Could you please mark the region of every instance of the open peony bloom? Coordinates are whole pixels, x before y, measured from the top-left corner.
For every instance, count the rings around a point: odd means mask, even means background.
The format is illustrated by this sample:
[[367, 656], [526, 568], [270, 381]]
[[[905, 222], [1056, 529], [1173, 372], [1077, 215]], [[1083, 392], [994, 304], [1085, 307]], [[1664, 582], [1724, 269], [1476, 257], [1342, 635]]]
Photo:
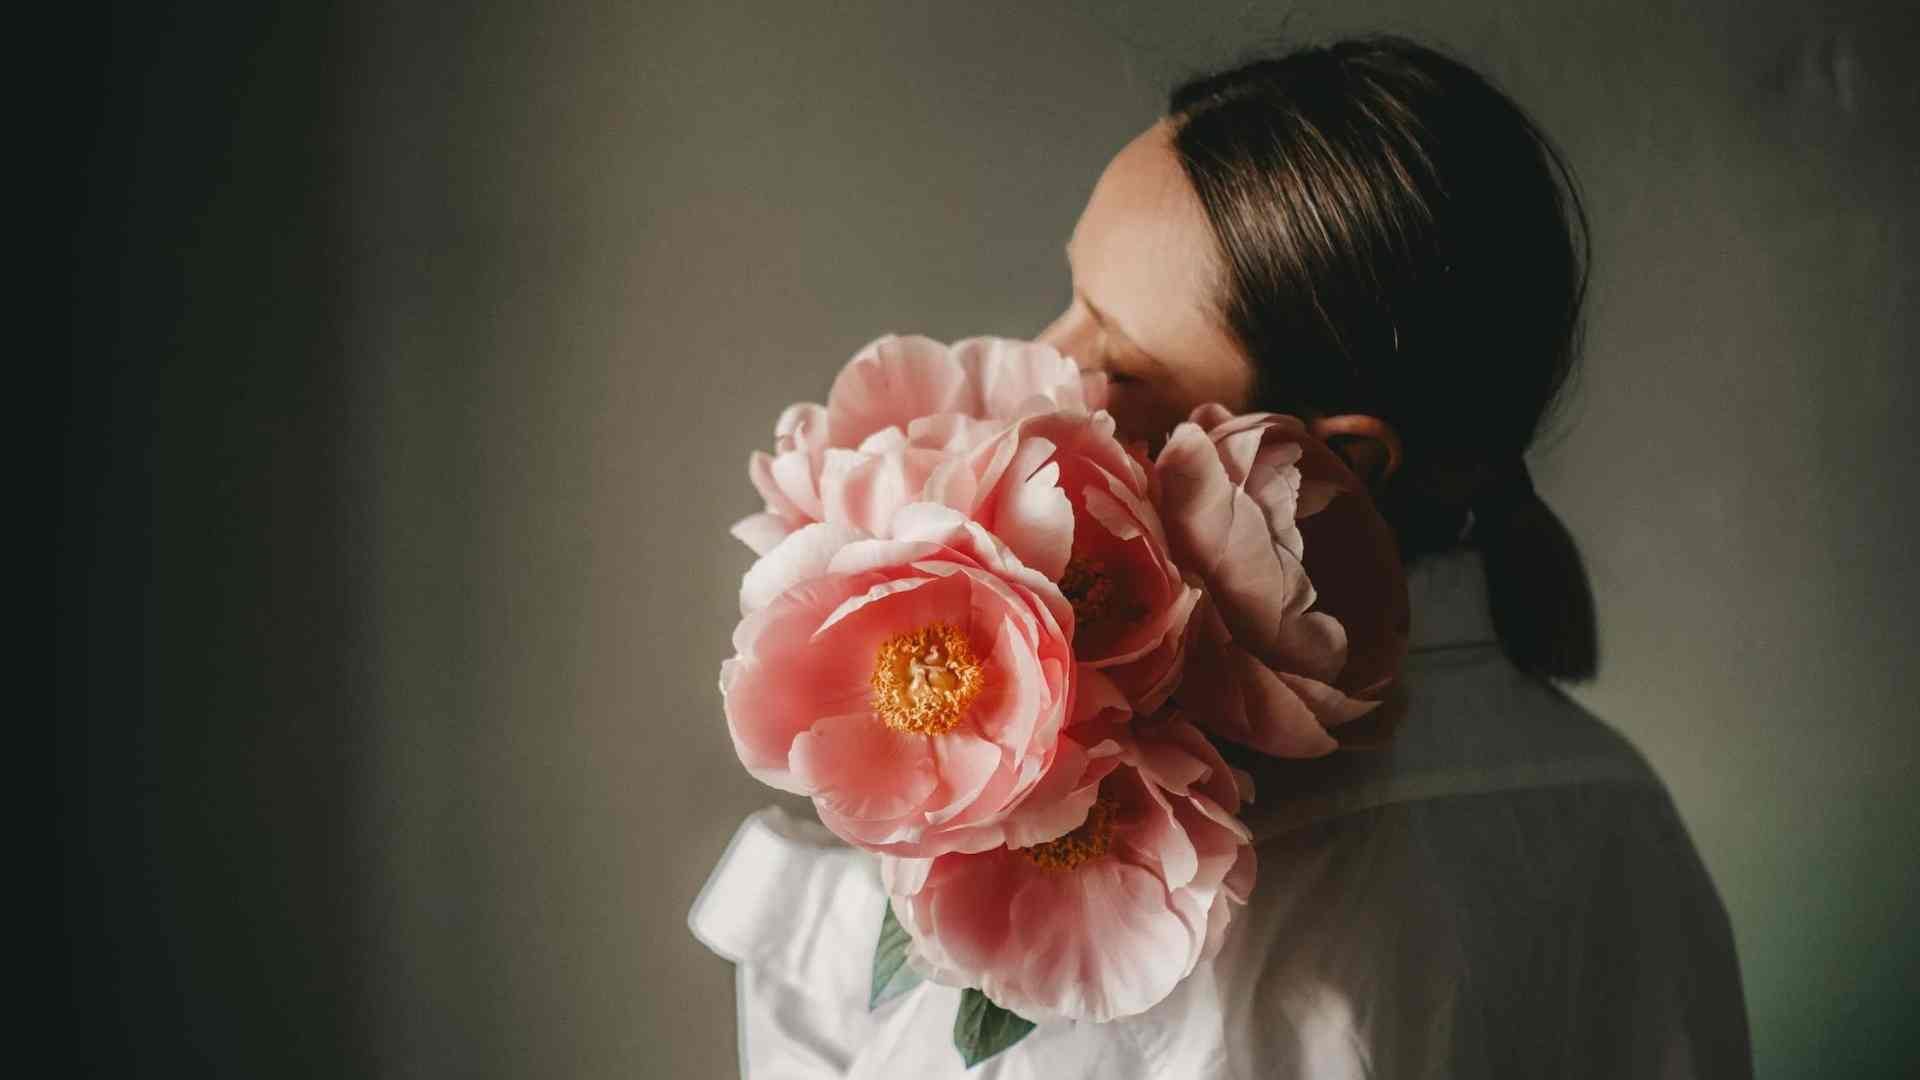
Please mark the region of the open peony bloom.
[[741, 585], [742, 620], [734, 634], [735, 655], [722, 665], [720, 684], [736, 752], [751, 773], [772, 786], [812, 797], [822, 822], [847, 841], [874, 851], [921, 857], [995, 847], [1022, 827], [1014, 812], [1052, 767], [1070, 695], [1072, 610], [1055, 585], [1020, 561], [988, 532], [949, 507], [911, 503], [890, 522], [891, 539], [873, 539], [845, 526], [822, 522], [798, 529], [754, 565]]
[[1194, 618], [1181, 707], [1211, 732], [1281, 757], [1312, 757], [1330, 752], [1339, 745], [1326, 730], [1377, 709], [1405, 660], [1410, 619], [1404, 571], [1393, 535], [1359, 478], [1296, 417], [1259, 413], [1235, 416], [1218, 405], [1204, 405], [1174, 430], [1155, 462], [1154, 477], [1159, 508], [1176, 561], [1205, 581], [1207, 598]]
[[[822, 474], [832, 467], [844, 474], [859, 467], [856, 456], [902, 449], [910, 437], [916, 448], [960, 452], [985, 441], [1017, 417], [1056, 409], [1091, 410], [1103, 406], [1107, 388], [1103, 375], [1081, 373], [1073, 361], [1048, 345], [983, 335], [947, 345], [923, 336], [887, 334], [864, 346], [838, 373], [825, 407], [807, 402], [789, 407], [778, 420], [774, 453], [755, 452], [749, 460], [749, 476], [765, 503], [765, 510], [735, 523], [731, 532], [761, 556], [803, 525], [828, 520]], [[913, 466], [932, 460], [923, 455]]]
[[1218, 951], [1235, 905], [1246, 903], [1255, 876], [1255, 859], [1248, 832], [1236, 817], [1243, 783], [1195, 727], [1178, 719], [1159, 719], [1129, 736], [1124, 726], [1074, 725], [1064, 743], [1088, 739], [1113, 750], [1091, 760], [1082, 789], [1090, 796], [1076, 826], [1061, 836], [1026, 846], [926, 859], [882, 858], [882, 873], [896, 917], [912, 938], [911, 964], [938, 983], [979, 988], [994, 1003], [1032, 1021], [1069, 1018], [1102, 1022], [1143, 1012], [1166, 997], [1201, 961]]

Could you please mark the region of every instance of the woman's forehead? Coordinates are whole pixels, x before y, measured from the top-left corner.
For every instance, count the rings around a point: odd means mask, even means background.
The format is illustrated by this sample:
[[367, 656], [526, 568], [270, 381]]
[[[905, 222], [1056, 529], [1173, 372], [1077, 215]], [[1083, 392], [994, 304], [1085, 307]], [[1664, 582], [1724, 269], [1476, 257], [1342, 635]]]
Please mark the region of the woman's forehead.
[[[1132, 140], [1112, 159], [1095, 186], [1069, 243], [1077, 283], [1091, 303], [1120, 320], [1126, 331], [1148, 337], [1198, 334], [1198, 324], [1207, 323], [1217, 272], [1217, 250], [1205, 212], [1173, 151], [1168, 124], [1162, 120]], [[1145, 349], [1169, 343], [1164, 341], [1137, 341]]]

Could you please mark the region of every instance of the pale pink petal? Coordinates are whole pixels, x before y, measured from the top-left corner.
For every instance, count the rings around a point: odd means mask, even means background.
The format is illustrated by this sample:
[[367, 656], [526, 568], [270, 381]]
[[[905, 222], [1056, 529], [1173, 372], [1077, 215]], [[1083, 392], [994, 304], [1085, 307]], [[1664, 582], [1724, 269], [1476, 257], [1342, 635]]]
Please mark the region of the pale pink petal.
[[1057, 485], [1059, 470], [1057, 464], [1049, 463], [1025, 480], [1005, 486], [995, 511], [994, 532], [1023, 563], [1055, 581], [1064, 573], [1072, 551], [1074, 524], [1073, 507], [1066, 494]]
[[862, 536], [859, 532], [844, 525], [817, 523], [800, 528], [780, 542], [775, 548], [756, 561], [743, 577], [740, 593], [740, 607], [744, 615], [764, 606], [785, 590], [798, 583], [825, 574], [835, 554]]
[[1081, 373], [1081, 394], [1087, 410], [1105, 410], [1109, 404], [1111, 389], [1109, 379], [1103, 371], [1086, 371]]
[[[934, 860], [925, 858], [889, 857], [883, 856], [879, 861], [883, 886], [892, 897], [910, 898], [924, 886]], [[896, 900], [894, 907], [897, 918], [901, 906]]]
[[874, 432], [894, 425], [904, 429], [913, 418], [953, 410], [966, 392], [966, 375], [941, 343], [918, 335], [899, 336], [890, 334], [882, 336], [861, 349], [840, 372], [833, 385], [827, 405], [832, 445], [852, 448]]
[[1196, 425], [1185, 423], [1175, 426], [1154, 462], [1154, 483], [1157, 506], [1175, 562], [1187, 569], [1211, 579], [1235, 529], [1247, 529], [1247, 523], [1236, 523], [1235, 491], [1211, 442]]
[[770, 553], [783, 540], [794, 531], [794, 526], [778, 516], [768, 513], [757, 513], [741, 519], [729, 528], [730, 534], [741, 541], [758, 555], [763, 556]]
[[909, 449], [878, 453], [832, 449], [826, 451], [820, 484], [824, 520], [846, 523], [872, 536], [883, 537], [889, 534], [893, 517], [908, 504], [919, 501], [929, 476], [947, 459], [937, 452]]
[[1082, 376], [1076, 363], [1048, 345], [1005, 338], [982, 336], [955, 342], [951, 348], [954, 361], [966, 372], [970, 392], [969, 411], [978, 416], [1007, 418], [1025, 415], [1035, 397], [1045, 399], [1041, 407], [1086, 409]]
[[826, 448], [828, 412], [821, 404], [801, 402], [786, 407], [777, 419], [775, 428], [776, 440], [781, 449], [796, 449], [809, 452]]
[[775, 455], [769, 466], [771, 479], [792, 506], [808, 519], [817, 520], [822, 517], [822, 507], [819, 496], [818, 483], [819, 461], [802, 452], [795, 451]]
[[1007, 963], [1019, 965], [1003, 977], [993, 970], [982, 973], [987, 994], [1022, 1016], [1051, 1018], [1064, 1015], [1099, 1023], [1142, 1012], [1167, 996], [1191, 966], [1201, 942], [1170, 909], [1166, 884], [1150, 870], [1112, 859], [1098, 859], [1065, 873], [1035, 869], [1022, 883], [1010, 904], [1011, 948]]
[[[785, 488], [780, 478], [774, 472], [775, 456], [762, 451], [756, 451], [749, 455], [749, 479], [765, 503], [769, 512], [798, 524], [819, 519], [817, 502], [811, 509], [804, 509]], [[810, 478], [806, 485], [811, 488]]]
[[1006, 429], [1010, 421], [981, 418], [958, 412], [948, 412], [914, 418], [906, 427], [909, 444], [917, 447], [955, 453], [965, 453], [985, 444]]

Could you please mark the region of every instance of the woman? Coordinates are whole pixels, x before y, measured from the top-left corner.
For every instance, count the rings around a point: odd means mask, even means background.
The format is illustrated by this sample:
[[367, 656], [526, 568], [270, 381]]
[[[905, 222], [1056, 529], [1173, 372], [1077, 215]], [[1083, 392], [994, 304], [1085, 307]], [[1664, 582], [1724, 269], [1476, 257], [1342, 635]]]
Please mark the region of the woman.
[[[1744, 1005], [1726, 914], [1660, 782], [1625, 742], [1545, 680], [1590, 678], [1597, 666], [1592, 597], [1572, 538], [1530, 485], [1522, 456], [1574, 365], [1587, 266], [1584, 213], [1560, 155], [1514, 104], [1466, 66], [1402, 38], [1378, 36], [1292, 52], [1184, 83], [1171, 94], [1168, 113], [1120, 151], [1100, 178], [1068, 244], [1074, 298], [1041, 338], [1111, 381], [1111, 410], [1126, 432], [1154, 443], [1201, 401], [1303, 416], [1368, 479], [1407, 560], [1413, 620], [1403, 720], [1326, 758], [1291, 762], [1238, 755], [1262, 796], [1247, 817], [1259, 843], [1260, 881], [1221, 953], [1151, 1011], [1110, 1024], [1047, 1025], [974, 1071], [979, 1076], [1739, 1076], [1751, 1073]], [[870, 945], [883, 903], [862, 860], [805, 823], [765, 814], [744, 827], [692, 917], [696, 934], [740, 964], [743, 1066], [749, 1075], [963, 1075], [948, 1038], [957, 991], [927, 984], [877, 1011], [865, 1008]], [[758, 907], [705, 898], [777, 897]]]

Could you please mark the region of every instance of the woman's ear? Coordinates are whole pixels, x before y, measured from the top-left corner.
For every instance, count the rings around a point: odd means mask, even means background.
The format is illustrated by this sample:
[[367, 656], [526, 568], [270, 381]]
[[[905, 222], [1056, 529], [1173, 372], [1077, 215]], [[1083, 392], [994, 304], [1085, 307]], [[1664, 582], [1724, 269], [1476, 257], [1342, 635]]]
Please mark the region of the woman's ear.
[[1340, 454], [1352, 470], [1371, 487], [1381, 484], [1398, 469], [1402, 460], [1402, 447], [1399, 437], [1390, 424], [1380, 418], [1363, 414], [1342, 414], [1308, 421], [1309, 432]]

